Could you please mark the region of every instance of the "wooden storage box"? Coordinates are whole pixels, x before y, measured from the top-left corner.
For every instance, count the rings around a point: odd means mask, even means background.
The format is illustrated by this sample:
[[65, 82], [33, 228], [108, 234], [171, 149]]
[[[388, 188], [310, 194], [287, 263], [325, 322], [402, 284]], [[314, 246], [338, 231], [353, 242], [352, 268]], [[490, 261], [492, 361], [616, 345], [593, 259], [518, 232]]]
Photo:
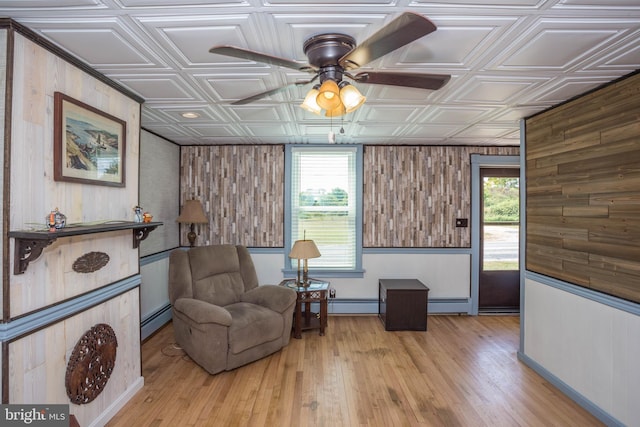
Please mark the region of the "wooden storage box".
[[379, 316], [384, 326], [386, 331], [410, 330], [427, 331], [427, 312], [428, 294], [429, 288], [418, 280], [414, 279], [379, 279]]

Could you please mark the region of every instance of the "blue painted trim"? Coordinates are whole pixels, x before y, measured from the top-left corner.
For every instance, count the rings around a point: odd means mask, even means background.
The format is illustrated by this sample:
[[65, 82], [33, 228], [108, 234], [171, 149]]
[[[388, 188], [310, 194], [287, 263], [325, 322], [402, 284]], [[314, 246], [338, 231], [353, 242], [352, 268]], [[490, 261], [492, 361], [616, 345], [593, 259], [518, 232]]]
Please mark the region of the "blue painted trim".
[[138, 274], [128, 278], [61, 303], [24, 316], [6, 323], [0, 324], [0, 341], [10, 341], [18, 337], [23, 336], [93, 307], [139, 286], [141, 282], [141, 276]]
[[481, 184], [480, 179], [480, 155], [472, 155], [471, 158], [471, 243], [472, 250], [471, 261], [471, 282], [470, 286], [471, 310], [471, 315], [477, 315], [479, 311], [479, 306], [478, 302], [479, 296], [479, 276], [480, 266], [479, 262], [480, 258], [479, 254], [480, 242], [480, 188]]
[[476, 163], [481, 167], [502, 167], [519, 166], [521, 156], [511, 155], [493, 155], [471, 154], [471, 160], [472, 164]]
[[518, 359], [533, 370], [574, 401], [579, 405], [597, 418], [606, 425], [611, 427], [615, 426], [624, 427], [624, 424], [619, 421], [564, 382], [532, 359], [518, 350], [517, 355]]
[[[341, 148], [348, 148], [355, 149], [356, 162], [356, 219], [361, 219], [363, 212], [363, 148], [362, 144], [342, 144], [329, 146], [322, 144], [287, 144], [285, 147], [285, 171], [284, 218], [285, 222], [284, 233], [283, 264], [283, 272], [287, 275], [298, 272], [288, 267], [290, 260], [288, 256], [291, 249], [291, 186], [292, 150], [296, 148], [305, 147], [323, 148], [327, 150]], [[350, 270], [351, 274], [346, 276], [336, 276], [333, 271], [323, 270], [333, 277], [364, 277], [361, 275], [364, 271], [362, 265], [362, 246], [363, 242], [362, 231], [362, 221], [356, 220], [356, 264], [354, 269]]]
[[285, 224], [283, 232], [284, 243], [283, 254], [283, 269], [285, 269], [289, 260], [288, 255], [291, 249], [291, 237], [292, 233], [291, 228], [292, 219], [291, 204], [291, 200], [292, 182], [291, 178], [292, 164], [292, 146], [288, 145], [285, 148], [285, 162], [284, 205], [284, 224]]
[[[520, 276], [520, 328], [519, 347], [520, 351], [524, 352], [525, 333], [525, 324], [526, 320], [525, 311], [525, 279], [526, 257], [526, 228], [527, 224], [526, 209], [526, 188], [523, 192], [523, 185], [520, 185], [520, 241], [519, 254]], [[520, 183], [526, 183], [526, 158], [525, 154], [526, 140], [526, 123], [524, 119], [520, 119]]]
[[146, 256], [140, 258], [140, 266], [145, 266], [167, 258], [169, 258], [170, 255], [173, 250], [178, 248], [173, 248], [165, 251], [160, 252]]
[[[471, 248], [442, 248], [404, 247], [399, 248], [385, 247], [380, 248], [376, 247], [366, 248], [366, 247], [362, 249], [362, 254], [389, 254], [393, 255], [400, 254], [444, 254], [448, 255], [453, 254], [460, 254], [471, 255], [473, 251]], [[247, 248], [251, 254], [284, 254], [284, 248]], [[283, 271], [296, 273], [296, 270], [283, 270]]]
[[616, 309], [640, 316], [640, 304], [625, 300], [574, 284], [566, 282], [547, 276], [527, 270], [525, 273], [526, 278], [564, 291], [602, 304]]
[[284, 248], [280, 248], [254, 247], [249, 247], [248, 249], [251, 254], [283, 254], [284, 252]]
[[363, 153], [364, 149], [362, 145], [357, 145], [356, 149], [356, 211], [355, 215], [356, 221], [356, 264], [354, 272], [364, 272], [362, 260], [363, 244], [363, 188], [364, 184], [363, 177]]
[[385, 247], [387, 248], [363, 248], [363, 254], [448, 254], [462, 254], [471, 255], [473, 251], [471, 248], [391, 248]]
[[[365, 270], [317, 270], [309, 269], [309, 276], [312, 277], [335, 278], [360, 278], [364, 277]], [[282, 269], [283, 275], [286, 277], [295, 277], [297, 274], [297, 270], [289, 269]]]
[[[331, 314], [363, 314], [378, 315], [378, 299], [329, 299], [328, 306], [328, 312]], [[437, 298], [428, 300], [428, 314], [454, 313], [453, 314], [465, 313], [469, 314], [471, 305], [469, 298]], [[312, 309], [318, 310], [318, 307], [314, 308], [312, 303]]]
[[479, 295], [480, 249], [480, 210], [481, 206], [480, 199], [481, 188], [480, 171], [481, 167], [500, 167], [519, 166], [521, 163], [521, 156], [501, 156], [491, 155], [471, 154], [471, 205], [472, 209], [471, 216], [471, 246], [472, 250], [471, 263], [471, 310], [470, 314], [477, 315], [479, 311], [478, 305]]
[[462, 313], [471, 314], [472, 307], [471, 298], [435, 298], [433, 299], [429, 299], [428, 304], [428, 314], [437, 314]]
[[170, 321], [172, 318], [171, 303], [166, 304], [143, 318], [141, 324], [141, 339], [143, 340], [151, 335], [160, 328]]

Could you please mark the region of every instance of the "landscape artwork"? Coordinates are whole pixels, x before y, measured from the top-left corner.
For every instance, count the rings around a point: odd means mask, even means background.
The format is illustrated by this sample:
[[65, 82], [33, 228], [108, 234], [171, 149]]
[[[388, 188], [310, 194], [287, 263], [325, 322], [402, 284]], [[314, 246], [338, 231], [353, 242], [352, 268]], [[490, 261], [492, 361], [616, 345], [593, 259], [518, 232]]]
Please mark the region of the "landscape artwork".
[[66, 181], [90, 184], [114, 186], [124, 186], [125, 156], [125, 137], [126, 123], [119, 119], [56, 91], [54, 98], [54, 180], [59, 181]]

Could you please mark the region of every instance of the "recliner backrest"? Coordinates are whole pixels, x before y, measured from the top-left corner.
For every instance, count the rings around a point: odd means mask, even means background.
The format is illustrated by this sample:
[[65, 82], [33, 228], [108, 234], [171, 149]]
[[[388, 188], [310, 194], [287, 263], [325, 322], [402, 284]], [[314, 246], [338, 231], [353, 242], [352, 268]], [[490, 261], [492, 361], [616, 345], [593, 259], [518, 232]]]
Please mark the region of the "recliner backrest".
[[191, 248], [189, 254], [193, 284], [193, 294], [195, 299], [202, 300], [217, 305], [224, 306], [240, 301], [240, 296], [245, 292], [242, 274], [240, 272], [240, 264], [236, 247], [232, 245], [217, 245]]
[[174, 251], [171, 256], [170, 267], [170, 298], [172, 303], [178, 298], [185, 297], [198, 299], [222, 306], [240, 301], [240, 296], [245, 292], [258, 286], [258, 280], [254, 265], [248, 250], [245, 246], [223, 245], [212, 245], [192, 248], [187, 251]]

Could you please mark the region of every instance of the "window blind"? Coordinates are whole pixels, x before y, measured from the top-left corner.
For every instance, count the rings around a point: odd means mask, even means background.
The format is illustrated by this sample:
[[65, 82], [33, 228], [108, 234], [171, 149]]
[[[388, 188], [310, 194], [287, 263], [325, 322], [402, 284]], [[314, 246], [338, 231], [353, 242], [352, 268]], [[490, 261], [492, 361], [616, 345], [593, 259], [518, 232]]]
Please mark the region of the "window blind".
[[[307, 147], [294, 147], [291, 153], [291, 245], [297, 240], [306, 238], [314, 241], [320, 252], [321, 257], [308, 260], [309, 268], [317, 270], [350, 270], [356, 268], [356, 183], [356, 149], [352, 147], [319, 148]], [[295, 268], [297, 261], [292, 259], [291, 268]]]

